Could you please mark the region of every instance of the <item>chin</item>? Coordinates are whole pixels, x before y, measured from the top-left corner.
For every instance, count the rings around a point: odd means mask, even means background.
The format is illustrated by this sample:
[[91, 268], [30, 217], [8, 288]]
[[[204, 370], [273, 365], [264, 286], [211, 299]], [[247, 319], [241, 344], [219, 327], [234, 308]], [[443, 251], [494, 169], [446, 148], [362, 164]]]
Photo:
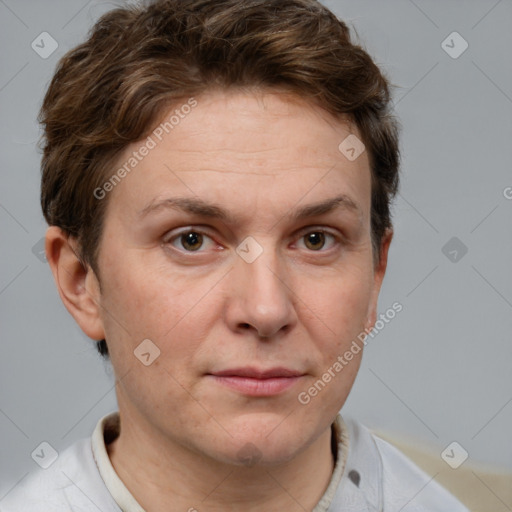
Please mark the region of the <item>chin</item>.
[[[253, 413], [238, 416], [235, 421], [226, 423], [226, 430], [232, 435], [229, 453], [224, 461], [236, 465], [248, 467], [259, 466], [276, 466], [290, 461], [311, 442], [300, 420], [286, 421], [286, 415], [274, 413]], [[309, 436], [315, 436], [312, 431]]]
[[233, 444], [228, 449], [229, 451], [215, 454], [215, 458], [222, 463], [243, 468], [269, 468], [279, 466], [285, 464], [294, 459], [299, 451], [296, 446], [291, 446], [282, 444], [276, 447], [272, 446], [259, 444], [249, 440], [243, 440]]

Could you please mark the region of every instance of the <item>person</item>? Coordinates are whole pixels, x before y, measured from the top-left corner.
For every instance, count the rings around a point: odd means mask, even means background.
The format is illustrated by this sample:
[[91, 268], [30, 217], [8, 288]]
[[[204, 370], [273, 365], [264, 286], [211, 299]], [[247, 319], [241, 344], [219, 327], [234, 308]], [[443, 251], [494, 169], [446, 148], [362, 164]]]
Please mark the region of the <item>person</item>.
[[[347, 25], [316, 0], [160, 0], [113, 9], [98, 20], [87, 40], [62, 57], [42, 104], [40, 120], [44, 128], [41, 205], [47, 222], [46, 253], [62, 301], [81, 329], [112, 364], [119, 410], [100, 419], [91, 437], [79, 440], [58, 455], [53, 463], [22, 481], [0, 503], [1, 512], [94, 511], [112, 512], [325, 511], [467, 511], [462, 504], [397, 450], [358, 422], [340, 414], [357, 375], [366, 340], [377, 320], [377, 304], [393, 233], [390, 209], [399, 184], [399, 123], [390, 109], [390, 82], [364, 49], [353, 42]], [[390, 309], [397, 315], [402, 306], [397, 302]]]

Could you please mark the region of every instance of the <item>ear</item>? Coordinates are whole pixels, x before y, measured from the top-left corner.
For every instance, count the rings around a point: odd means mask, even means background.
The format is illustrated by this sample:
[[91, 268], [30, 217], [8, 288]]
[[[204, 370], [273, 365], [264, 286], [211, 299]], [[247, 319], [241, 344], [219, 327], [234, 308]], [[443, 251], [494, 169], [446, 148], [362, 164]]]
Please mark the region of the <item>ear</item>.
[[378, 299], [381, 287], [387, 267], [388, 255], [389, 248], [393, 237], [393, 230], [389, 227], [385, 232], [382, 238], [379, 250], [379, 259], [374, 269], [374, 278], [366, 325], [365, 327], [367, 331], [372, 329], [377, 319], [377, 313]]
[[60, 297], [66, 308], [86, 335], [95, 340], [100, 340], [105, 338], [104, 328], [100, 313], [101, 309], [100, 302], [101, 296], [99, 282], [94, 272], [88, 264], [85, 269], [77, 254], [75, 240], [56, 226], [52, 226], [47, 229], [45, 247], [47, 260], [53, 274]]

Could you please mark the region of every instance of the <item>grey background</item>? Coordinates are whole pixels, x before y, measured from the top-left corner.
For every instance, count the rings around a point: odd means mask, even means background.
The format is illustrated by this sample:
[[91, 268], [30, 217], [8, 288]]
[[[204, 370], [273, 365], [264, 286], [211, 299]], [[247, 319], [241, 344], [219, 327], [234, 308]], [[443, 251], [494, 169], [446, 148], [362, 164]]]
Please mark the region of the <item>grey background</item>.
[[[504, 196], [512, 183], [512, 136], [511, 1], [330, 0], [324, 3], [355, 28], [362, 42], [396, 85], [394, 105], [402, 123], [402, 188], [394, 209], [395, 237], [390, 253], [389, 267], [380, 300], [381, 313], [398, 300], [404, 308], [367, 346], [362, 368], [344, 411], [369, 426], [419, 440], [441, 450], [455, 440], [476, 460], [512, 469], [512, 342], [512, 279], [511, 200]], [[0, 0], [0, 112], [0, 157], [1, 161], [0, 212], [1, 240], [0, 291], [1, 338], [0, 377], [0, 499], [36, 465], [29, 454], [44, 440], [60, 451], [79, 438], [90, 435], [99, 417], [117, 408], [111, 372], [60, 302], [49, 268], [32, 253], [46, 230], [39, 204], [39, 155], [36, 144], [40, 134], [35, 117], [58, 58], [83, 39], [96, 17], [115, 6], [114, 2], [75, 0]], [[48, 59], [42, 59], [30, 46], [42, 31], [48, 31], [60, 46]], [[470, 44], [467, 50], [455, 60], [440, 45], [455, 30]], [[458, 261], [451, 261], [441, 250], [455, 236], [468, 248], [465, 255], [456, 247]]]

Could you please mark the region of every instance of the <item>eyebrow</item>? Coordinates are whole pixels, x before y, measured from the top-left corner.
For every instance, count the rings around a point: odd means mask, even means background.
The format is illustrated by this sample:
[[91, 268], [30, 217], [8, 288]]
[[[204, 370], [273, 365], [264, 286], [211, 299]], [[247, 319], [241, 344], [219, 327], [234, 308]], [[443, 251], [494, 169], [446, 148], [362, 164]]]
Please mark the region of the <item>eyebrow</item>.
[[[143, 218], [152, 213], [166, 209], [173, 209], [200, 216], [218, 219], [232, 224], [236, 224], [236, 219], [234, 215], [217, 204], [207, 202], [197, 198], [173, 197], [157, 201], [153, 200], [139, 212], [139, 218]], [[358, 218], [361, 218], [362, 212], [360, 208], [349, 196], [344, 194], [318, 202], [303, 206], [293, 211], [284, 216], [294, 221], [326, 214], [340, 208], [357, 214]]]

